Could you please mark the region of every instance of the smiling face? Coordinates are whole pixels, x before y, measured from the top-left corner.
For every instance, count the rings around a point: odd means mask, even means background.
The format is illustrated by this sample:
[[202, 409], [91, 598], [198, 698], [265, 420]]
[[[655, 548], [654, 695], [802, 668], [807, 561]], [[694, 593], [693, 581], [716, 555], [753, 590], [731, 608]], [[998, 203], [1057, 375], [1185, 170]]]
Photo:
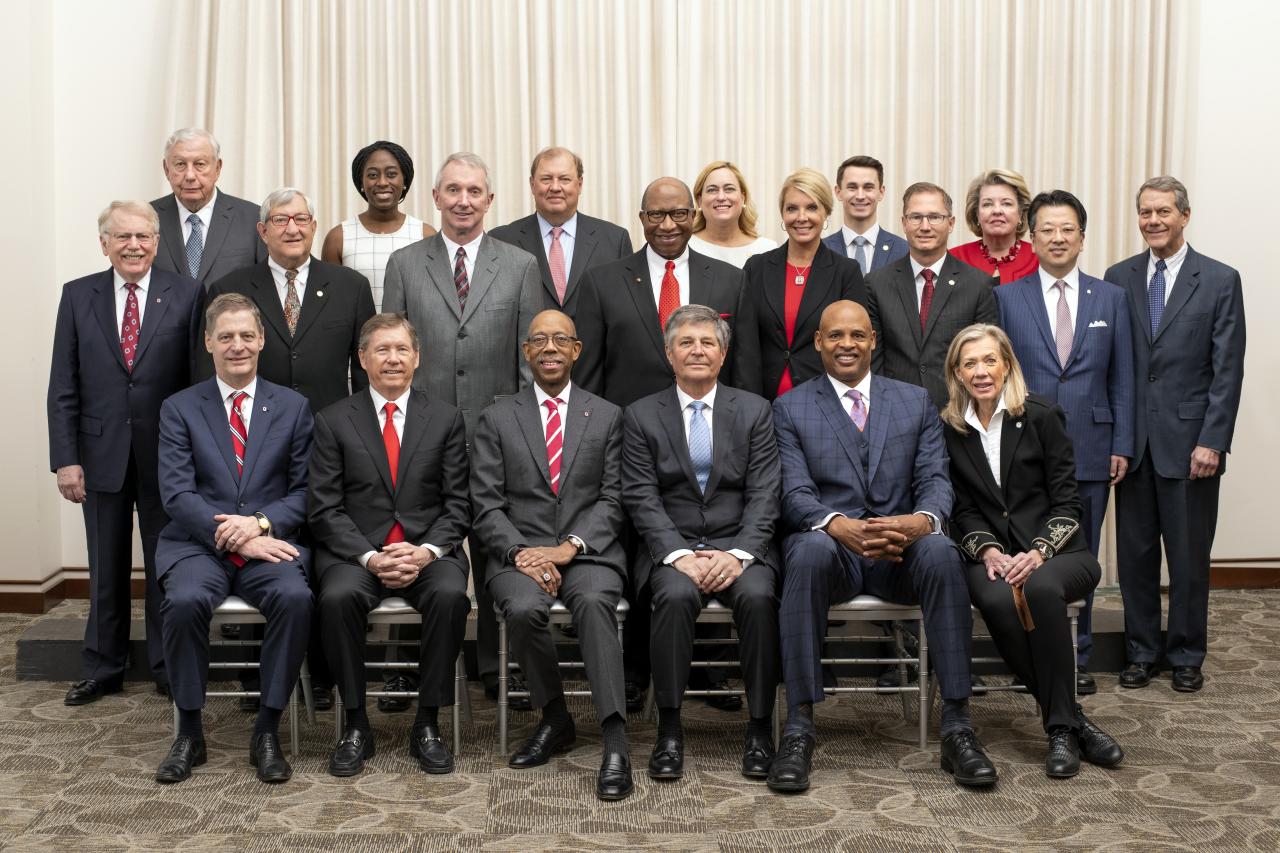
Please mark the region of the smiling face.
[[702, 322], [689, 322], [681, 325], [671, 335], [666, 351], [678, 384], [682, 389], [692, 393], [692, 389], [703, 391], [716, 382], [726, 357], [726, 350], [721, 346], [714, 324]]
[[554, 395], [564, 388], [570, 380], [572, 367], [582, 352], [582, 343], [576, 339], [576, 331], [572, 320], [560, 311], [550, 310], [539, 313], [531, 322], [527, 337], [522, 343], [523, 354], [531, 369], [535, 382], [548, 394]]
[[576, 213], [583, 180], [578, 176], [575, 160], [568, 152], [557, 152], [541, 157], [529, 182], [537, 212], [553, 225], [562, 225]]
[[1016, 234], [1020, 220], [1019, 202], [1015, 190], [1008, 185], [996, 183], [983, 186], [980, 191], [977, 212], [979, 225], [984, 241], [998, 241], [1010, 238]]
[[371, 387], [387, 400], [396, 400], [409, 389], [415, 372], [419, 365], [420, 353], [414, 346], [413, 340], [404, 324], [377, 329], [370, 337], [365, 347], [359, 350], [359, 362], [367, 373]]
[[[668, 259], [678, 258], [684, 251], [692, 234], [693, 216], [690, 211], [691, 200], [688, 190], [678, 181], [671, 179], [661, 179], [651, 184], [642, 201], [643, 208], [640, 215], [646, 242], [661, 257]], [[677, 223], [671, 215], [663, 216], [659, 222], [653, 223], [645, 213], [655, 211], [673, 213], [684, 211], [683, 221]]]
[[404, 175], [399, 162], [392, 154], [384, 149], [377, 149], [366, 160], [361, 179], [361, 190], [371, 209], [381, 211], [391, 211], [397, 208], [405, 193]]
[[833, 303], [824, 310], [820, 320], [820, 325], [814, 336], [814, 345], [819, 352], [826, 373], [846, 385], [855, 386], [865, 377], [870, 368], [871, 355], [876, 345], [876, 337], [868, 314], [862, 306], [852, 301], [844, 300]]
[[883, 200], [885, 191], [879, 180], [876, 170], [868, 167], [850, 166], [845, 168], [839, 184], [834, 187], [836, 197], [842, 207], [844, 224], [861, 234], [875, 222], [879, 203]]
[[[293, 217], [300, 216], [310, 217], [307, 201], [301, 194], [295, 194], [289, 202], [278, 205], [270, 210], [267, 221], [258, 223], [258, 231], [267, 247], [270, 257], [285, 269], [295, 269], [303, 265], [310, 254], [317, 225], [314, 217], [301, 226]], [[274, 224], [271, 220], [279, 216], [289, 217], [283, 225]]]
[[108, 223], [107, 233], [99, 236], [103, 254], [109, 258], [112, 267], [128, 282], [136, 283], [149, 272], [158, 248], [158, 238], [153, 229], [152, 224], [146, 217], [116, 209]]
[[784, 195], [781, 207], [783, 224], [789, 239], [798, 247], [807, 247], [813, 245], [821, 236], [822, 228], [826, 218], [826, 212], [816, 200], [798, 188], [790, 188]]
[[1177, 209], [1175, 194], [1171, 191], [1163, 191], [1152, 189], [1142, 191], [1138, 201], [1138, 220], [1143, 237], [1156, 256], [1162, 258], [1169, 258], [1180, 249], [1185, 241], [1183, 235], [1184, 230], [1190, 219], [1190, 209], [1185, 214]]
[[732, 170], [722, 167], [708, 174], [700, 196], [697, 201], [703, 215], [707, 222], [732, 223], [736, 225], [742, 212], [745, 201], [741, 187]]
[[1003, 392], [1008, 366], [1001, 355], [997, 341], [989, 335], [969, 342], [961, 347], [956, 373], [958, 378], [975, 402], [975, 406], [980, 407], [985, 403], [993, 406]]
[[168, 151], [163, 162], [164, 173], [178, 201], [190, 212], [196, 212], [203, 208], [212, 196], [223, 162], [214, 156], [213, 148], [207, 139], [195, 138], [175, 143]]
[[487, 190], [484, 169], [460, 161], [452, 161], [442, 169], [439, 186], [433, 189], [433, 199], [441, 215], [442, 229], [447, 236], [456, 243], [463, 244], [470, 242], [482, 232], [484, 217], [495, 196]]
[[259, 356], [265, 344], [263, 333], [252, 312], [247, 310], [225, 311], [217, 317], [212, 328], [205, 331], [205, 347], [211, 354], [216, 374], [224, 382], [234, 388], [244, 388], [256, 375]]
[[1062, 278], [1075, 267], [1084, 245], [1084, 233], [1080, 229], [1076, 212], [1071, 206], [1046, 206], [1038, 209], [1035, 219], [1035, 228], [1032, 234], [1033, 246], [1042, 268], [1055, 278]]
[[947, 243], [955, 222], [954, 217], [948, 211], [943, 196], [936, 192], [926, 191], [912, 194], [905, 204], [902, 220], [905, 235], [913, 258], [925, 265], [931, 264], [946, 252]]

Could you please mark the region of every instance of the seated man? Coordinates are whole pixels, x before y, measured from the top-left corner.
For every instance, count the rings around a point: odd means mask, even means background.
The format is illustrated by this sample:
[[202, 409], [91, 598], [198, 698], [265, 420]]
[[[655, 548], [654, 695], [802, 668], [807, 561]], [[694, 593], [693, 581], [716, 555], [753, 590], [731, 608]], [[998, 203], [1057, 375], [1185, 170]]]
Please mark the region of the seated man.
[[695, 620], [708, 599], [714, 597], [732, 609], [738, 630], [750, 718], [741, 769], [747, 778], [765, 778], [773, 758], [772, 707], [779, 677], [778, 626], [778, 563], [770, 547], [779, 509], [779, 460], [767, 402], [755, 395], [717, 383], [728, 349], [728, 325], [714, 309], [694, 304], [673, 310], [665, 329], [666, 353], [675, 373], [675, 386], [634, 402], [625, 412], [623, 448], [623, 501], [642, 540], [633, 569], [638, 590], [648, 583], [652, 598], [651, 659], [659, 717], [658, 735], [649, 764], [649, 775], [656, 779], [678, 779], [683, 774], [683, 732], [679, 714], [689, 675]]
[[304, 573], [308, 555], [296, 542], [304, 518], [312, 417], [305, 397], [257, 376], [258, 357], [263, 347], [263, 327], [257, 307], [245, 295], [229, 294], [214, 298], [206, 308], [204, 342], [213, 359], [215, 376], [167, 398], [161, 409], [158, 473], [162, 500], [171, 522], [161, 532], [156, 552], [157, 573], [164, 596], [162, 607], [164, 652], [179, 718], [178, 735], [156, 774], [157, 782], [173, 783], [188, 779], [192, 768], [207, 761], [201, 714], [208, 679], [209, 629], [212, 611], [230, 595], [237, 595], [262, 612], [267, 622], [261, 650], [261, 701], [251, 740], [250, 759], [261, 782], [286, 782], [293, 773], [280, 748], [277, 725], [296, 682], [308, 642], [313, 599]]
[[467, 588], [468, 564], [460, 546], [469, 528], [468, 466], [462, 415], [455, 407], [410, 390], [419, 361], [419, 341], [414, 327], [401, 315], [383, 313], [364, 322], [358, 341], [358, 358], [369, 379], [369, 388], [331, 405], [317, 415], [308, 500], [308, 524], [317, 544], [316, 567], [319, 580], [319, 608], [326, 656], [332, 664], [346, 711], [345, 729], [332, 754], [328, 772], [337, 777], [357, 775], [376, 750], [365, 706], [366, 675], [364, 654], [368, 614], [386, 597], [401, 596], [422, 615], [417, 717], [410, 734], [409, 751], [426, 773], [441, 774], [453, 771], [453, 758], [438, 729], [438, 708], [454, 704], [455, 666], [470, 609]]
[[852, 301], [838, 301], [824, 310], [814, 341], [826, 371], [774, 402], [774, 418], [781, 461], [785, 567], [781, 611], [783, 669], [788, 700], [788, 720], [767, 784], [776, 792], [802, 792], [809, 787], [809, 769], [817, 738], [811, 707], [824, 699], [819, 658], [830, 606], [865, 592], [898, 603], [920, 603], [942, 697], [942, 765], [961, 785], [993, 785], [997, 774], [974, 736], [968, 713], [972, 627], [969, 595], [960, 551], [940, 530], [953, 502], [941, 422], [924, 388], [869, 374], [876, 339], [867, 310]]
[[477, 535], [489, 546], [488, 589], [507, 620], [511, 649], [529, 685], [533, 705], [542, 708], [542, 721], [527, 742], [511, 758], [508, 765], [517, 769], [543, 765], [553, 754], [571, 749], [575, 739], [574, 722], [567, 709], [556, 654], [549, 631], [548, 612], [558, 596], [570, 610], [576, 627], [587, 677], [604, 737], [604, 756], [597, 780], [597, 796], [604, 800], [621, 800], [634, 790], [626, 739], [622, 652], [615, 611], [622, 593], [626, 559], [619, 537], [624, 520], [620, 494], [621, 409], [570, 383], [571, 369], [583, 349], [572, 321], [558, 310], [547, 310], [534, 317], [522, 347], [535, 383], [484, 411], [474, 440], [472, 490]]

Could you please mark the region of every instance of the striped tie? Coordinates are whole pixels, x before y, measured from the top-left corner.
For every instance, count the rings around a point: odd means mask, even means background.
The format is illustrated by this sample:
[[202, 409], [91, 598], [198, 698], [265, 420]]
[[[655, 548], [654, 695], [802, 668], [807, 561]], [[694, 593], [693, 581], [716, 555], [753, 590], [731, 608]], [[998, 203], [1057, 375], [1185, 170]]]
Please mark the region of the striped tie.
[[[247, 429], [242, 414], [242, 403], [248, 396], [246, 392], [237, 391], [230, 394], [231, 404], [229, 423], [238, 476], [242, 475], [247, 433]], [[238, 567], [245, 565], [246, 560], [238, 554], [232, 553], [227, 556], [231, 562]]]
[[460, 310], [465, 310], [466, 303], [469, 290], [469, 281], [465, 266], [466, 252], [464, 248], [459, 246], [455, 255], [454, 278], [456, 290], [459, 302]]
[[558, 398], [545, 400], [543, 405], [548, 409], [548, 415], [546, 427], [546, 444], [550, 482], [553, 493], [558, 494], [558, 483], [560, 474], [563, 434], [562, 424], [558, 406], [563, 405], [563, 401]]
[[1053, 286], [1059, 290], [1059, 295], [1056, 310], [1055, 335], [1055, 343], [1060, 365], [1065, 368], [1069, 357], [1073, 340], [1073, 327], [1069, 304], [1066, 298], [1067, 283], [1059, 279]]

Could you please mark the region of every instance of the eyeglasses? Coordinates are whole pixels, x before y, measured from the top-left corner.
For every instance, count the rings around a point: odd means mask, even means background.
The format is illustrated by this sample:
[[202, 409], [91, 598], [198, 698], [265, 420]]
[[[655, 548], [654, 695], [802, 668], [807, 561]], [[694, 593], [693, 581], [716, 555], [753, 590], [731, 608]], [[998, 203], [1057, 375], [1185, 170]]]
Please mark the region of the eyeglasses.
[[1047, 226], [1036, 229], [1035, 233], [1045, 239], [1051, 239], [1058, 235], [1065, 239], [1071, 240], [1077, 234], [1081, 231], [1074, 226], [1052, 227]]
[[560, 332], [550, 336], [543, 334], [534, 335], [526, 339], [525, 343], [536, 349], [545, 347], [549, 340], [559, 349], [567, 349], [579, 339]]
[[310, 213], [301, 213], [292, 215], [278, 214], [269, 216], [267, 220], [273, 227], [284, 229], [291, 220], [301, 228], [304, 228], [313, 222], [314, 218]]
[[129, 244], [132, 240], [136, 240], [140, 246], [147, 246], [153, 243], [156, 239], [156, 235], [152, 233], [140, 233], [111, 233], [110, 236], [117, 245], [124, 246]]
[[683, 208], [682, 209], [664, 210], [645, 210], [640, 212], [648, 222], [655, 225], [660, 225], [668, 216], [676, 224], [684, 223], [695, 212], [691, 209]]
[[948, 214], [936, 213], [923, 214], [921, 213], [911, 213], [909, 214], [904, 214], [903, 218], [912, 225], [919, 225], [926, 220], [932, 225], [938, 225], [950, 218]]

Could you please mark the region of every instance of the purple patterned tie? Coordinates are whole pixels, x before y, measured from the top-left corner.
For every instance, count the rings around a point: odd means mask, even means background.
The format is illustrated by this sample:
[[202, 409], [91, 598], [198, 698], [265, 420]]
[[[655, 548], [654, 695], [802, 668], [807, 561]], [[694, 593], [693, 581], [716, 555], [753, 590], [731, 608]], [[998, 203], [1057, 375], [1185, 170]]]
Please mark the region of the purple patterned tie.
[[857, 389], [850, 389], [845, 396], [852, 400], [852, 406], [850, 414], [854, 424], [860, 432], [865, 430], [867, 415], [867, 411], [862, 394]]
[[1073, 337], [1072, 319], [1066, 296], [1066, 283], [1059, 279], [1053, 286], [1059, 290], [1059, 294], [1056, 311], [1055, 340], [1058, 357], [1061, 366], [1065, 368], [1071, 349]]
[[464, 311], [469, 291], [469, 281], [465, 266], [466, 252], [464, 248], [459, 246], [455, 254], [454, 278], [460, 309]]

